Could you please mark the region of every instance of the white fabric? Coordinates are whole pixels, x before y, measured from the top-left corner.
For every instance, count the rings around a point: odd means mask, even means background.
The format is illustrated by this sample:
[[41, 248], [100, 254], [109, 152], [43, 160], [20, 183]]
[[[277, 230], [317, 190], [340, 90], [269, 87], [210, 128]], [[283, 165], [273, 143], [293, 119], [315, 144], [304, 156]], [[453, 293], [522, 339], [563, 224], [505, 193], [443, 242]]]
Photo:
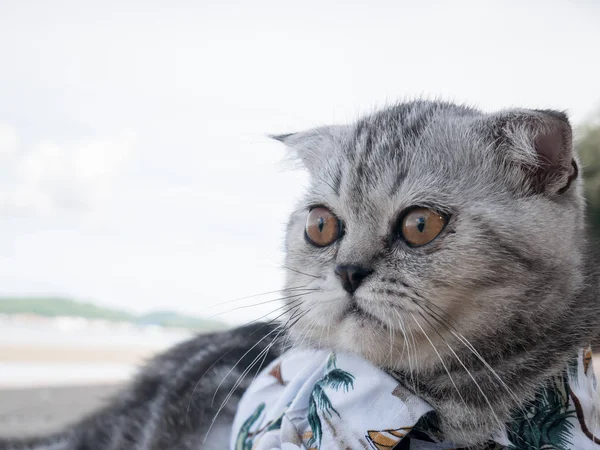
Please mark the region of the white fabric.
[[[435, 412], [425, 401], [410, 392], [391, 376], [364, 360], [352, 355], [304, 350], [289, 352], [272, 363], [258, 375], [240, 402], [234, 423], [230, 446], [231, 450], [391, 449], [403, 440], [402, 448], [419, 449], [454, 449], [451, 443], [445, 442], [435, 426]], [[489, 441], [498, 448], [531, 449], [551, 445], [546, 448], [585, 449], [600, 450], [600, 445], [593, 443], [594, 431], [598, 436], [600, 429], [600, 401], [590, 361], [591, 349], [581, 351], [567, 371], [570, 375], [543, 390], [528, 410], [528, 418], [516, 419]], [[577, 397], [588, 435], [584, 432], [573, 397]]]

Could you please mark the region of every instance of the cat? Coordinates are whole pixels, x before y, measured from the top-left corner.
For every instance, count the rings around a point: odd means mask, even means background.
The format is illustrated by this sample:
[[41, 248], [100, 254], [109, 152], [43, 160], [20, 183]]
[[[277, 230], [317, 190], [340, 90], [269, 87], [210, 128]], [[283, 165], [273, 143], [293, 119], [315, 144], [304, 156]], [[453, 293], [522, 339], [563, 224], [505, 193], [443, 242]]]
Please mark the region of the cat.
[[[568, 116], [559, 111], [518, 109], [487, 113], [468, 107], [439, 101], [414, 101], [385, 108], [349, 125], [322, 127], [298, 133], [274, 136], [310, 174], [310, 188], [292, 213], [286, 229], [284, 306], [279, 323], [257, 323], [225, 332], [199, 336], [156, 357], [112, 404], [67, 430], [50, 437], [28, 441], [0, 440], [0, 449], [73, 450], [78, 449], [135, 450], [228, 448], [229, 428], [239, 399], [259, 369], [286, 350], [280, 343], [353, 353], [384, 369], [435, 408], [444, 437], [462, 446], [479, 446], [551, 377], [562, 372], [566, 363], [578, 349], [599, 337], [600, 305], [596, 298], [598, 279], [585, 225], [585, 204]], [[210, 428], [211, 439], [203, 441]]]

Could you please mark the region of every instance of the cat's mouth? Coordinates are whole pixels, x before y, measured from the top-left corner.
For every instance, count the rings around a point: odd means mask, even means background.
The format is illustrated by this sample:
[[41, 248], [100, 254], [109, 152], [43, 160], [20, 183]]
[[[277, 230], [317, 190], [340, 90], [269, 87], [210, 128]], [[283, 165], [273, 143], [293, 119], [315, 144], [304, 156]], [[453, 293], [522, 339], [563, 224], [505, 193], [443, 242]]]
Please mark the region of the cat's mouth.
[[343, 311], [342, 318], [347, 318], [352, 317], [361, 320], [366, 320], [374, 322], [382, 326], [383, 327], [387, 328], [386, 324], [376, 317], [362, 308], [354, 301]]

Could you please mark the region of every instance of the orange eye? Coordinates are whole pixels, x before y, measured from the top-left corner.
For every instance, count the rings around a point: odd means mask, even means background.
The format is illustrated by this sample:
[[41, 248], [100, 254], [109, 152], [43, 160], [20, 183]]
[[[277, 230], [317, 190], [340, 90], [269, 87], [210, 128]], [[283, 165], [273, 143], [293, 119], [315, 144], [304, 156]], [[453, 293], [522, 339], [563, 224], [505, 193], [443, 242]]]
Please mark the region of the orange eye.
[[416, 208], [409, 211], [402, 219], [401, 228], [402, 235], [409, 245], [417, 247], [427, 244], [437, 237], [441, 232], [446, 224], [447, 218], [427, 208]]
[[308, 215], [305, 228], [305, 235], [308, 241], [313, 245], [319, 247], [324, 247], [330, 245], [340, 237], [341, 233], [341, 224], [339, 219], [329, 210], [323, 207], [318, 207], [311, 210]]

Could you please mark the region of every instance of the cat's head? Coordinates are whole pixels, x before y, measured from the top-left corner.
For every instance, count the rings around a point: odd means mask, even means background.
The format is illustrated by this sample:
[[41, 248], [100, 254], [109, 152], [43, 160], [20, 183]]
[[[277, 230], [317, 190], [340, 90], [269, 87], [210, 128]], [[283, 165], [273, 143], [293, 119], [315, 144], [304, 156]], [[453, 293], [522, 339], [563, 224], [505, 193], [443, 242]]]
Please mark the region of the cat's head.
[[417, 367], [424, 371], [449, 349], [443, 343], [460, 335], [470, 342], [491, 341], [500, 335], [509, 346], [513, 329], [532, 334], [561, 315], [561, 302], [581, 287], [584, 208], [572, 144], [571, 128], [565, 115], [556, 111], [510, 110], [489, 114], [446, 103], [420, 101], [398, 105], [369, 116], [352, 125], [325, 127], [275, 138], [285, 143], [310, 173], [310, 187], [288, 222], [286, 244], [288, 326], [296, 342], [358, 353], [381, 366], [402, 370]]

